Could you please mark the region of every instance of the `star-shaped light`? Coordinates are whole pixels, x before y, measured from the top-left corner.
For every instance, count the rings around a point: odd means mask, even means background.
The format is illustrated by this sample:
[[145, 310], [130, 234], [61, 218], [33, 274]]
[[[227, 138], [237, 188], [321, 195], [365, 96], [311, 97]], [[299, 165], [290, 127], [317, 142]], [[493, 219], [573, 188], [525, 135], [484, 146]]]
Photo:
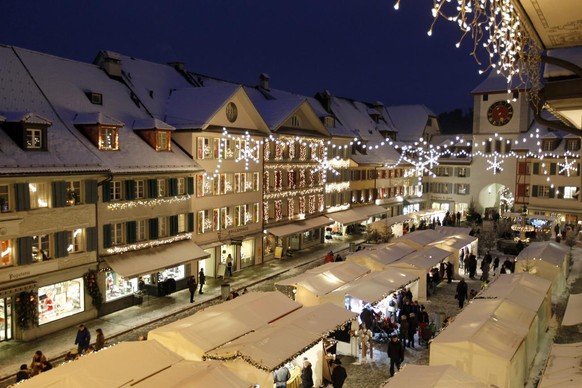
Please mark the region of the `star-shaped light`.
[[501, 159], [497, 159], [497, 154], [495, 154], [492, 161], [488, 159], [487, 160], [488, 165], [489, 163], [489, 167], [487, 167], [487, 171], [488, 171], [492, 169], [493, 170], [493, 174], [496, 175], [498, 171], [500, 172], [504, 170], [501, 166], [501, 165], [504, 161]]
[[577, 166], [573, 164], [577, 161], [574, 160], [568, 161], [567, 156], [564, 159], [564, 163], [557, 163], [559, 167], [561, 167], [560, 171], [559, 169], [559, 174], [566, 173], [569, 178], [571, 170], [573, 173], [577, 173]]
[[428, 166], [428, 169], [432, 170], [434, 166], [438, 166], [439, 165], [438, 161], [440, 154], [433, 148], [432, 148], [428, 151], [423, 151], [422, 154], [425, 160], [424, 161], [425, 165]]
[[[259, 154], [259, 143], [255, 141], [255, 144], [252, 148], [250, 145], [252, 140], [248, 132], [244, 137], [245, 141], [243, 143], [243, 147], [236, 146], [240, 152], [238, 157], [236, 158], [235, 162], [240, 162], [238, 161], [245, 160], [245, 170], [248, 170], [249, 161], [251, 160], [259, 164], [259, 159], [255, 156]], [[223, 133], [224, 138], [225, 133]]]

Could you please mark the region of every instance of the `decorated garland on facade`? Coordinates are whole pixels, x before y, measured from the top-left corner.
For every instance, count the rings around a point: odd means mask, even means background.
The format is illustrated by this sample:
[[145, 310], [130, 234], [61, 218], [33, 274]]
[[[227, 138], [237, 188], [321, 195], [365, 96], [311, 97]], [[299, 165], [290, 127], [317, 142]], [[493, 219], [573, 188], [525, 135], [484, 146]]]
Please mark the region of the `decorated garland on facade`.
[[25, 291], [20, 293], [16, 296], [15, 303], [15, 309], [17, 316], [17, 325], [22, 329], [27, 329], [32, 326], [36, 326], [38, 323], [38, 301], [36, 293], [33, 291]]
[[99, 310], [102, 304], [103, 299], [97, 280], [97, 270], [88, 270], [84, 275], [85, 285], [92, 299], [92, 304]]

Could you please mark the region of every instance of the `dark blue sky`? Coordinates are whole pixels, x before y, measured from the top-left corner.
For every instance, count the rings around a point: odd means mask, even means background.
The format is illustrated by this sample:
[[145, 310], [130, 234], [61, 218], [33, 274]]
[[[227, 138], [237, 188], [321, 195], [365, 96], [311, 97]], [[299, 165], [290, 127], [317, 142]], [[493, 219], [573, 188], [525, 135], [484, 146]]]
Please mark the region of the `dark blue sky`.
[[440, 20], [431, 38], [426, 33], [432, 20], [430, 12], [432, 0], [403, 0], [399, 11], [393, 10], [395, 0], [132, 0], [7, 1], [3, 6], [3, 17], [0, 26], [0, 43], [26, 48], [91, 63], [99, 50], [106, 49], [160, 63], [183, 61], [189, 70], [247, 84], [257, 84], [259, 72], [270, 74], [272, 87], [308, 95], [327, 89], [335, 95], [368, 101], [381, 101], [386, 105], [425, 104], [436, 113], [473, 106], [469, 92], [484, 79], [478, 74], [479, 66], [469, 55], [473, 45], [467, 39], [458, 50], [454, 45], [461, 34], [453, 24]]

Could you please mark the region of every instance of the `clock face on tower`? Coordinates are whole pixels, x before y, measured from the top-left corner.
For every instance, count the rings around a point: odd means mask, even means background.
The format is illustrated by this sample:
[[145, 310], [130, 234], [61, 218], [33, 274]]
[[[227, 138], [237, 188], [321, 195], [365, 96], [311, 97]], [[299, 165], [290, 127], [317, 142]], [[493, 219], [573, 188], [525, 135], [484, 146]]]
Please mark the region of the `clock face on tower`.
[[502, 126], [508, 123], [511, 119], [513, 115], [513, 108], [511, 104], [506, 101], [499, 101], [492, 104], [489, 108], [487, 112], [487, 116], [488, 120], [492, 125], [497, 126]]

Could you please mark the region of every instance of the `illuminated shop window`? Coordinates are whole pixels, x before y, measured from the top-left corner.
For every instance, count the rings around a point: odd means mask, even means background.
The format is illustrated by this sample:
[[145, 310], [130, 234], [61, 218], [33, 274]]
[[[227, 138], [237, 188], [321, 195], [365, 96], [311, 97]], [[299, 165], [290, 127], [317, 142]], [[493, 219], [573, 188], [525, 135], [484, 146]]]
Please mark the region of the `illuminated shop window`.
[[41, 325], [67, 317], [84, 311], [84, 298], [83, 289], [84, 285], [82, 277], [75, 279], [41, 287], [38, 290], [38, 301], [39, 324]]

